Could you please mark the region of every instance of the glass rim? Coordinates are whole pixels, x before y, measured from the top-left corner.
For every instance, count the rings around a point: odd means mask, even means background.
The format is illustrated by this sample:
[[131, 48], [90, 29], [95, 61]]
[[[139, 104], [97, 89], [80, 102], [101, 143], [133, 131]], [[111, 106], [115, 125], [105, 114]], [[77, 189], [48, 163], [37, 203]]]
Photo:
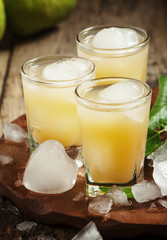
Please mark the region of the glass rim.
[[[77, 44], [83, 48], [92, 52], [95, 52], [103, 54], [121, 54], [130, 53], [136, 51], [141, 48], [142, 48], [149, 43], [150, 37], [148, 33], [143, 29], [142, 28], [130, 25], [96, 25], [98, 26], [93, 26], [83, 29], [77, 34], [76, 39]], [[106, 28], [110, 28], [111, 27], [128, 28], [135, 30], [138, 32], [143, 33], [145, 36], [145, 38], [139, 43], [133, 46], [124, 48], [114, 49], [110, 49], [98, 48], [91, 46], [89, 46], [81, 41], [80, 36], [85, 33], [90, 32], [93, 30], [99, 29], [99, 31], [102, 29]]]
[[[135, 107], [143, 104], [150, 96], [151, 98], [152, 91], [151, 87], [146, 83], [142, 81], [136, 79], [123, 77], [100, 77], [102, 78], [98, 78], [90, 80], [85, 81], [78, 85], [75, 89], [75, 95], [78, 102], [83, 106], [87, 108], [99, 111], [105, 110], [107, 111], [124, 109], [129, 110], [127, 109], [137, 108]], [[109, 82], [109, 81], [113, 82], [114, 80], [116, 81], [120, 80], [122, 81], [127, 80], [139, 83], [143, 85], [147, 91], [147, 93], [143, 96], [135, 100], [123, 103], [102, 103], [91, 100], [86, 99], [79, 93], [80, 89], [81, 88], [85, 86], [90, 88], [89, 89], [90, 89], [96, 85], [93, 85], [93, 83], [96, 83], [101, 82], [101, 83], [105, 82]], [[86, 90], [88, 90], [88, 88], [83, 89]]]
[[[28, 60], [22, 65], [20, 71], [22, 76], [34, 83], [36, 83], [42, 85], [48, 85], [58, 87], [65, 87], [74, 86], [79, 83], [77, 82], [82, 82], [85, 78], [89, 77], [89, 75], [93, 74], [93, 73], [96, 69], [94, 62], [88, 59], [76, 56], [64, 55], [53, 55], [51, 56], [42, 56]], [[35, 77], [29, 76], [29, 75], [26, 71], [26, 67], [31, 66], [32, 63], [32, 66], [38, 65], [38, 63], [40, 63], [51, 60], [72, 59], [72, 58], [81, 59], [85, 60], [90, 62], [92, 67], [90, 71], [88, 73], [81, 77], [72, 79], [70, 80], [64, 79], [66, 80], [48, 80], [42, 79]], [[37, 64], [34, 64], [35, 63]]]

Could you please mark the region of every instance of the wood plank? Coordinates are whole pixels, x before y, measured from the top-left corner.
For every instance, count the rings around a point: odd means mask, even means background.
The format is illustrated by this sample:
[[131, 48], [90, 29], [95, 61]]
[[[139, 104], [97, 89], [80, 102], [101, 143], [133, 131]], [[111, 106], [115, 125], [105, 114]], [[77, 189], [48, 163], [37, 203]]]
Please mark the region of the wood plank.
[[1, 44], [0, 45], [0, 137], [2, 133], [2, 119], [3, 117], [1, 115], [1, 108], [4, 96], [4, 91], [7, 77], [10, 63], [10, 60], [12, 52], [12, 39], [11, 35], [7, 32], [2, 40]]

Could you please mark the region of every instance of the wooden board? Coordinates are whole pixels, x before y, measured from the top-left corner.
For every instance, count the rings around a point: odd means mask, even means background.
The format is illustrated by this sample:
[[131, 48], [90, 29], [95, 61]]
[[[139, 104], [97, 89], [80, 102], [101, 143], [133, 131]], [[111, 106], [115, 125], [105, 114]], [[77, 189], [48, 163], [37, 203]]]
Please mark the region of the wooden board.
[[[85, 177], [78, 175], [77, 182], [73, 189], [61, 194], [49, 195], [35, 194], [25, 188], [21, 182], [25, 167], [30, 154], [28, 148], [25, 143], [17, 144], [12, 142], [6, 141], [1, 137], [0, 144], [0, 153], [9, 155], [14, 159], [13, 163], [4, 166], [0, 165], [0, 195], [4, 196], [13, 201], [22, 212], [34, 220], [49, 225], [66, 225], [81, 228], [85, 226], [91, 220], [95, 222], [102, 235], [105, 237], [132, 237], [139, 234], [148, 233], [159, 234], [167, 236], [166, 230], [167, 220], [167, 209], [163, 208], [157, 201], [151, 201], [147, 203], [139, 204], [133, 199], [132, 201], [132, 205], [127, 207], [113, 207], [109, 214], [106, 216], [91, 215], [88, 211], [88, 204], [92, 199], [85, 196]], [[25, 115], [23, 115], [14, 121], [16, 123], [26, 130], [26, 119]], [[72, 199], [81, 191], [84, 193], [84, 198], [80, 201], [77, 202]], [[149, 178], [151, 175], [152, 168], [148, 167], [148, 161], [146, 161], [145, 172], [146, 177]], [[153, 93], [152, 105], [155, 100], [158, 91], [156, 88]], [[154, 209], [149, 209], [152, 202], [156, 203], [157, 207]]]

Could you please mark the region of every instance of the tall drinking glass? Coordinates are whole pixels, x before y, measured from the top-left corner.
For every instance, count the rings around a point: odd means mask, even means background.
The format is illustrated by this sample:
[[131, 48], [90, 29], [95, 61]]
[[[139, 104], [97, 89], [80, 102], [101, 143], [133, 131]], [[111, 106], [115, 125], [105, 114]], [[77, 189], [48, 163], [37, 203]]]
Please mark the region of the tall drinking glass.
[[151, 89], [146, 83], [137, 80], [125, 78], [101, 78], [99, 79], [91, 80], [80, 84], [75, 91], [77, 101], [77, 105], [81, 129], [83, 156], [84, 166], [85, 164], [87, 191], [88, 195], [93, 196], [100, 194], [100, 187], [111, 187], [114, 183], [123, 186], [128, 186], [143, 179], [145, 151], [148, 123], [151, 95]]
[[[77, 45], [77, 52], [79, 57], [83, 57], [87, 59], [91, 60], [95, 63], [96, 67], [96, 78], [103, 77], [125, 77], [137, 79], [146, 82], [147, 65], [149, 44], [149, 36], [146, 31], [140, 28], [131, 26], [122, 26], [117, 28], [116, 37], [113, 41], [113, 45], [117, 45], [118, 47], [114, 48], [106, 48], [104, 43], [102, 42], [106, 41], [107, 37], [111, 37], [107, 42], [112, 40], [112, 35], [104, 37], [98, 38], [102, 44], [102, 48], [94, 47], [93, 42], [94, 37], [102, 30], [109, 30], [113, 26], [94, 26], [85, 29], [79, 32], [76, 39]], [[122, 45], [125, 38], [123, 34], [126, 34], [127, 39], [125, 40], [128, 47], [119, 47], [119, 42], [121, 42]], [[134, 43], [134, 45], [130, 45], [130, 41], [135, 39], [133, 38], [138, 37], [138, 42]], [[137, 36], [132, 36], [132, 40], [130, 35], [136, 33]], [[133, 31], [128, 33], [125, 33], [126, 31]], [[125, 32], [120, 32], [125, 29]]]
[[[50, 139], [55, 139], [62, 143], [66, 149], [68, 149], [75, 146], [77, 149], [81, 144], [81, 140], [79, 123], [74, 92], [75, 87], [82, 82], [94, 78], [95, 74], [95, 65], [89, 60], [75, 57], [59, 56], [51, 56], [47, 57], [41, 57], [28, 61], [22, 66], [21, 71], [23, 86], [28, 129], [31, 151], [41, 143]], [[79, 77], [74, 78], [71, 76], [78, 76], [79, 73]], [[77, 64], [79, 64], [80, 68]]]

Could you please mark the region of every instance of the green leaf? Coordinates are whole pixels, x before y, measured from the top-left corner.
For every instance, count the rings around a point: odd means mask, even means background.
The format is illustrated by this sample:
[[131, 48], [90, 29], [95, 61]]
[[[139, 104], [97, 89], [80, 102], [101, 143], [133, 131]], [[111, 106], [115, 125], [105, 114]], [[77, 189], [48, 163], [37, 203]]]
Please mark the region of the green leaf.
[[[126, 194], [128, 198], [134, 198], [132, 191], [131, 192], [131, 187], [121, 187], [121, 189], [124, 193], [125, 191], [125, 195]], [[109, 191], [110, 187], [104, 187], [102, 186], [98, 188], [103, 192], [106, 193]]]
[[121, 187], [122, 191], [126, 193], [124, 194], [126, 194], [128, 198], [134, 198], [133, 194], [131, 190], [131, 187]]
[[159, 78], [159, 93], [156, 101], [153, 107], [152, 108], [150, 113], [149, 124], [148, 123], [149, 128], [160, 128], [161, 126], [161, 122], [167, 122], [167, 76], [163, 75], [162, 74]]
[[102, 192], [107, 193], [108, 192], [110, 188], [108, 187], [100, 186], [99, 188]]
[[153, 129], [149, 128], [148, 127], [147, 140], [146, 147], [145, 156], [147, 156], [153, 152], [159, 147], [164, 144], [165, 140], [164, 142], [160, 142], [160, 133], [164, 131], [165, 130], [157, 131]]

